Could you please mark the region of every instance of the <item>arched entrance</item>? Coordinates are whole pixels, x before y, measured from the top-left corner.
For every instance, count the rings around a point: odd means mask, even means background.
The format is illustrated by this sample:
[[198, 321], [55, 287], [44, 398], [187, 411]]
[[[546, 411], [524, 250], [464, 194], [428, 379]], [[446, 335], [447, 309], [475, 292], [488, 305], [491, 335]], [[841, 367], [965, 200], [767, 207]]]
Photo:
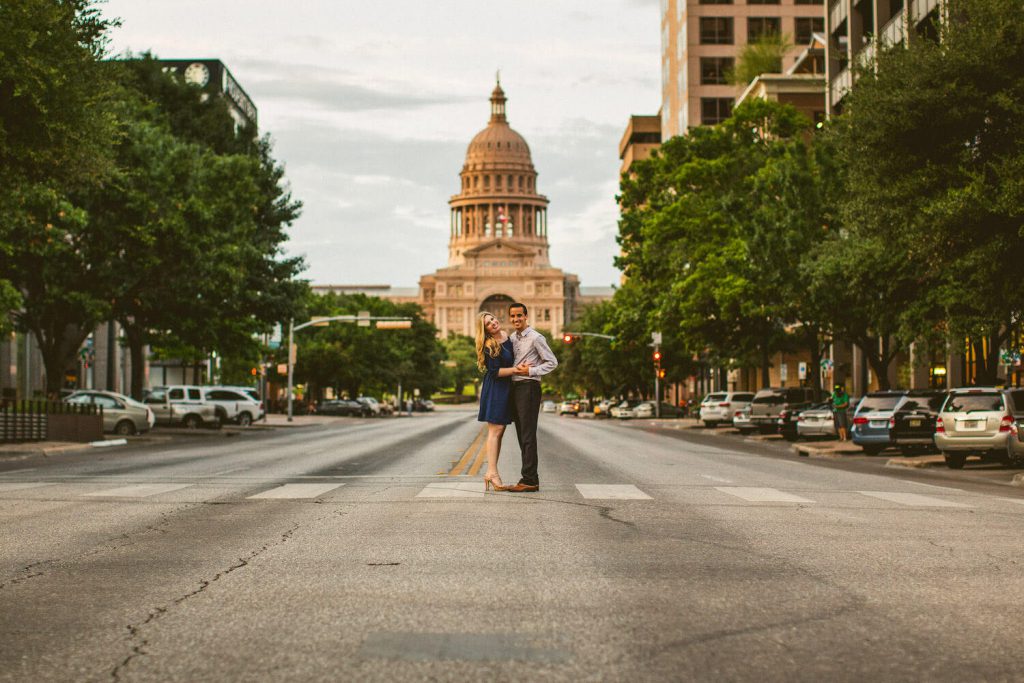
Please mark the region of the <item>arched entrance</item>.
[[514, 302], [514, 299], [504, 294], [494, 294], [485, 299], [480, 306], [479, 311], [483, 312], [485, 311], [493, 315], [504, 324], [508, 323], [508, 308], [510, 304]]

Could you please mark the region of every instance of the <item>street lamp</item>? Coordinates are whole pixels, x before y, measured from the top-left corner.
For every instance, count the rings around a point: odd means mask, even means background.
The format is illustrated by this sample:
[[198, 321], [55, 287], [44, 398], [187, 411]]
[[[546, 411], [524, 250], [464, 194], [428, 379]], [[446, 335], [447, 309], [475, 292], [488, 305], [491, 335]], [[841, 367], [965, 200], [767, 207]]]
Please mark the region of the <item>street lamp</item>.
[[338, 315], [340, 316], [315, 317], [298, 325], [294, 325], [294, 320], [290, 319], [289, 323], [287, 387], [288, 402], [287, 421], [293, 422], [293, 376], [295, 357], [294, 332], [313, 326], [326, 326], [333, 322], [356, 322], [383, 321], [384, 325], [378, 322], [377, 327], [381, 329], [407, 329], [411, 327], [412, 319], [408, 317], [355, 315]]

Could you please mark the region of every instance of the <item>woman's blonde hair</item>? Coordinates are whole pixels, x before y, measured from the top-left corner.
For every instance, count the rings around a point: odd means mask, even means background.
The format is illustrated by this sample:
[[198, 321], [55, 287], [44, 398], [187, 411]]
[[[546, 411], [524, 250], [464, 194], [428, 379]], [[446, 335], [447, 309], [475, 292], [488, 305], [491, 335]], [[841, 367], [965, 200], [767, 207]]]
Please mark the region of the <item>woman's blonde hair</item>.
[[489, 317], [494, 318], [493, 314], [486, 311], [479, 313], [476, 324], [476, 348], [478, 368], [482, 371], [486, 368], [485, 355], [485, 348], [487, 353], [492, 359], [496, 357], [500, 354], [501, 346], [497, 339], [490, 336], [485, 329], [485, 319]]

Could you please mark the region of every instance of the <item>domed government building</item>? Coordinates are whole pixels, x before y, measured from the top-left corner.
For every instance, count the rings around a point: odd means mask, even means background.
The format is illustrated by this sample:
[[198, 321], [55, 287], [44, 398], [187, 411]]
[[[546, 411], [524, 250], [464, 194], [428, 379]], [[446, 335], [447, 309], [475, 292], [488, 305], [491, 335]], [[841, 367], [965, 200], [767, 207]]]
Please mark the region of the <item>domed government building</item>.
[[589, 304], [612, 297], [612, 288], [581, 289], [578, 277], [552, 266], [549, 259], [548, 222], [548, 198], [538, 192], [537, 175], [526, 140], [509, 125], [506, 112], [507, 99], [499, 81], [491, 95], [490, 121], [470, 142], [460, 174], [459, 192], [450, 198], [450, 224], [447, 266], [420, 278], [418, 292], [383, 286], [314, 286], [314, 292], [365, 293], [397, 301], [419, 303], [444, 338], [450, 332], [473, 335], [477, 312], [488, 310], [507, 323], [507, 304], [518, 300], [528, 305], [531, 325], [555, 336]]

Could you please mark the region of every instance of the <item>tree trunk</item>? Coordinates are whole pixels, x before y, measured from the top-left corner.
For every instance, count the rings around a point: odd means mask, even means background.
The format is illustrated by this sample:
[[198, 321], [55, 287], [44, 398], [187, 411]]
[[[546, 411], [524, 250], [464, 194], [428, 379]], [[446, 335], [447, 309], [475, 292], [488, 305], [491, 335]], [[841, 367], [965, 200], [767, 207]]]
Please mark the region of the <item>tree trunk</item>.
[[145, 356], [144, 351], [145, 345], [144, 336], [138, 326], [123, 319], [120, 321], [125, 337], [128, 346], [131, 364], [130, 391], [131, 397], [141, 401], [143, 397], [145, 376]]
[[761, 365], [761, 388], [765, 388], [770, 386], [771, 379], [770, 378], [770, 357], [768, 349], [766, 345], [761, 347], [762, 362]]
[[63, 385], [63, 378], [67, 369], [74, 366], [76, 355], [80, 346], [88, 335], [88, 330], [72, 324], [60, 326], [55, 330], [31, 329], [36, 338], [45, 368], [47, 397], [58, 401]]
[[822, 391], [820, 366], [822, 355], [822, 351], [820, 341], [820, 333], [818, 329], [814, 327], [805, 326], [805, 340], [807, 348], [809, 352], [809, 361], [808, 373], [810, 374], [812, 387], [819, 392]]

